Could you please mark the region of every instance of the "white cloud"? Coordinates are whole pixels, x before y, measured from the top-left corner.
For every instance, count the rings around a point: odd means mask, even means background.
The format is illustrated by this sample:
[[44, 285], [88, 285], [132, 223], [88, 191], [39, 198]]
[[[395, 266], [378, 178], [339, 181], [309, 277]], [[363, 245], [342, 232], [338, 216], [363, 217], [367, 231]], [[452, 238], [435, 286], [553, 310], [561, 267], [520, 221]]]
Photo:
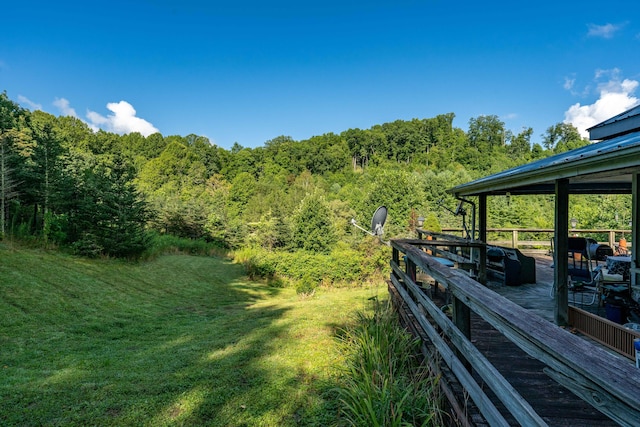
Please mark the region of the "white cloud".
[[22, 95], [18, 95], [17, 99], [20, 104], [25, 105], [32, 110], [42, 110], [42, 105], [34, 102]]
[[111, 132], [122, 134], [134, 132], [138, 132], [146, 137], [159, 131], [149, 122], [136, 116], [136, 111], [131, 104], [125, 101], [121, 101], [117, 103], [108, 103], [106, 107], [113, 113], [106, 117], [94, 111], [88, 111], [86, 116], [89, 120], [89, 126], [98, 127]]
[[53, 103], [54, 106], [57, 107], [63, 116], [69, 116], [77, 118], [78, 117], [76, 112], [74, 108], [70, 107], [70, 105], [69, 101], [64, 98], [56, 98]]
[[597, 80], [603, 77], [608, 78], [608, 81], [598, 82], [598, 99], [592, 104], [588, 105], [574, 104], [565, 112], [565, 123], [573, 124], [578, 130], [583, 137], [588, 137], [587, 129], [629, 109], [640, 103], [640, 99], [633, 95], [639, 84], [637, 80], [624, 79], [620, 79], [618, 69], [611, 70], [596, 70], [595, 80]]
[[572, 90], [575, 84], [576, 79], [574, 78], [576, 77], [569, 78], [571, 77], [565, 77], [565, 82], [563, 86], [565, 90]]
[[593, 37], [599, 37], [603, 38], [608, 39], [612, 38], [618, 30], [619, 31], [624, 25], [617, 25], [608, 23], [604, 25], [588, 24], [588, 36]]

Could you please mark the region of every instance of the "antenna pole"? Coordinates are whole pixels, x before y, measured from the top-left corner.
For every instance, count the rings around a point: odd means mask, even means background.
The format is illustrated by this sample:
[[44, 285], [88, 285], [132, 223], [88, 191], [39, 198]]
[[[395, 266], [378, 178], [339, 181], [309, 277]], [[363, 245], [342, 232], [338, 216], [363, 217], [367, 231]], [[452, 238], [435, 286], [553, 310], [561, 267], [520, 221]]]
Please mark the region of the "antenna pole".
[[361, 230], [370, 235], [374, 236], [377, 235], [373, 233], [358, 225], [355, 219], [353, 217], [351, 220], [351, 224], [357, 228]]

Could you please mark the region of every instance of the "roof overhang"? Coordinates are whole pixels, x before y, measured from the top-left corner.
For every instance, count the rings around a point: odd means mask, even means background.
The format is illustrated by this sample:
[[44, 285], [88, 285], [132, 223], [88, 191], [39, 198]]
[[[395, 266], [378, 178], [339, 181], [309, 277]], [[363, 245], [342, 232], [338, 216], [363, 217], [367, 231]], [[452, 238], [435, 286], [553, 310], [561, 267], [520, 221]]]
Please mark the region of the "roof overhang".
[[484, 195], [525, 194], [554, 194], [556, 180], [568, 179], [570, 192], [574, 194], [631, 194], [632, 173], [640, 171], [640, 132], [634, 132], [546, 158], [485, 177], [453, 188], [447, 191], [458, 197]]

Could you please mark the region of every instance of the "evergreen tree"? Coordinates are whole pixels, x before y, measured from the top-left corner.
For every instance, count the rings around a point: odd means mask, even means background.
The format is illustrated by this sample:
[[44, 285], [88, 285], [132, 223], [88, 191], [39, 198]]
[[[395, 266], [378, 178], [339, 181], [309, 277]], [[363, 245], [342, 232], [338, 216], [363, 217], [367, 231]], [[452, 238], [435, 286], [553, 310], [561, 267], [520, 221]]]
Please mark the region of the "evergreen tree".
[[302, 202], [300, 206], [294, 215], [292, 222], [293, 231], [292, 236], [293, 241], [296, 248], [322, 253], [328, 253], [336, 240], [336, 235], [333, 222], [332, 213], [325, 199], [317, 191], [307, 196]]
[[136, 258], [148, 247], [148, 239], [145, 228], [149, 213], [146, 204], [142, 199], [132, 183], [131, 169], [125, 165], [118, 159], [111, 167], [101, 164], [91, 169], [85, 171], [85, 175], [80, 192], [81, 201], [78, 206], [76, 225], [81, 231], [79, 240], [73, 245], [78, 252], [84, 255], [96, 255], [101, 254], [118, 257]]
[[29, 112], [9, 99], [5, 91], [0, 96], [0, 239], [7, 233], [7, 222], [9, 218], [9, 205], [12, 200], [16, 200], [20, 192], [20, 172], [24, 165], [21, 155], [24, 151], [29, 152], [31, 141], [28, 126]]
[[18, 195], [17, 184], [13, 177], [15, 172], [11, 165], [12, 154], [10, 144], [12, 138], [13, 130], [7, 131], [0, 131], [0, 240], [6, 235], [6, 224], [8, 203]]

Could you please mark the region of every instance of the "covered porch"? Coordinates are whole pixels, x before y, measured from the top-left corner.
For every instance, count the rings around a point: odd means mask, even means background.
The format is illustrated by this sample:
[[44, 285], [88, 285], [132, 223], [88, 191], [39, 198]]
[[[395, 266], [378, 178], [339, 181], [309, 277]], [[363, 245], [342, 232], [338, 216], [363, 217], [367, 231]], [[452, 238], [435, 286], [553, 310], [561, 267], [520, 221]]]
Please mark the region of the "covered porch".
[[[475, 212], [471, 239], [462, 239], [418, 229], [419, 239], [392, 239], [393, 256], [389, 290], [407, 326], [424, 339], [423, 351], [434, 369], [443, 376], [445, 393], [454, 407], [459, 392], [471, 399], [489, 425], [606, 425], [602, 418], [583, 419], [584, 407], [569, 416], [569, 412], [580, 406], [565, 399], [562, 389], [595, 409], [615, 424], [633, 426], [640, 415], [640, 397], [637, 392], [640, 381], [640, 372], [630, 360], [608, 350], [576, 331], [575, 324], [592, 317], [584, 304], [575, 304], [578, 296], [570, 285], [570, 233], [569, 198], [575, 194], [632, 194], [631, 243], [640, 242], [638, 227], [640, 176], [640, 106], [635, 114], [629, 114], [619, 120], [633, 119], [623, 126], [614, 119], [616, 133], [600, 142], [489, 176], [448, 190], [463, 203], [473, 204]], [[535, 282], [509, 286], [490, 281], [487, 236], [487, 197], [507, 195], [549, 194], [555, 196], [553, 245], [556, 256], [536, 260]], [[637, 243], [632, 249], [629, 259], [630, 286], [637, 290], [639, 283]], [[535, 362], [524, 367], [521, 363], [525, 358]], [[460, 417], [466, 410], [458, 399]], [[466, 419], [467, 425], [482, 425]], [[542, 377], [553, 380], [551, 386]]]
[[[638, 220], [640, 209], [640, 105], [618, 116], [612, 118], [589, 130], [601, 141], [581, 148], [540, 160], [452, 188], [448, 191], [461, 201], [469, 201], [472, 197], [477, 208], [477, 234], [473, 237], [482, 242], [487, 242], [487, 197], [499, 195], [520, 195], [551, 194], [555, 196], [554, 225], [554, 253], [559, 254], [554, 261], [554, 322], [562, 327], [569, 324], [569, 289], [570, 267], [567, 255], [570, 251], [570, 230], [569, 197], [574, 194], [632, 194], [631, 242], [640, 242], [640, 231]], [[632, 250], [630, 256], [630, 284], [633, 290], [639, 290], [639, 250]], [[486, 283], [486, 253], [479, 253], [479, 280]]]

